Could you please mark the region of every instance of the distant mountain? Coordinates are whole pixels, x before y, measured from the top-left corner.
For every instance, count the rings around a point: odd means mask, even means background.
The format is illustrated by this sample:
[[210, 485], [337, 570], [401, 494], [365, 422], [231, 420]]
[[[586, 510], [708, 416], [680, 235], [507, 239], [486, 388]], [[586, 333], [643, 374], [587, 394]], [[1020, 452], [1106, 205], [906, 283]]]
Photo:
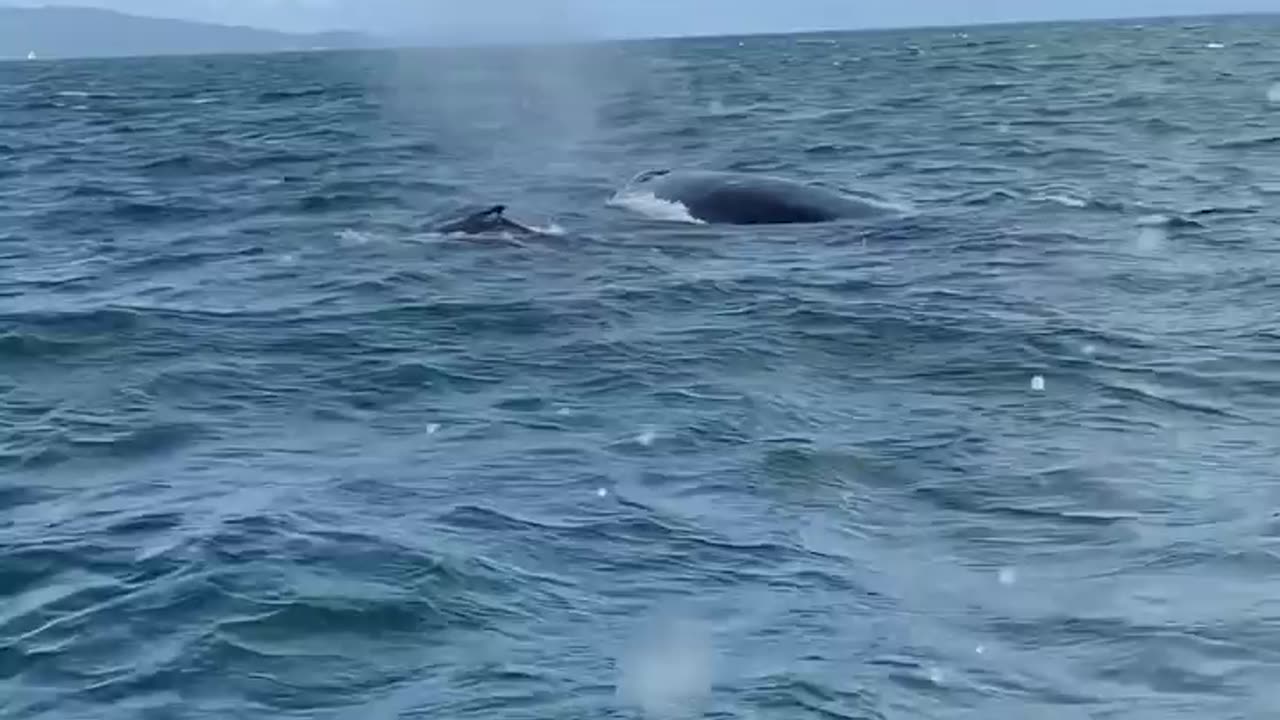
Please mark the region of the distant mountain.
[[26, 58], [30, 52], [39, 58], [96, 57], [226, 53], [248, 53], [316, 49], [342, 49], [380, 46], [386, 43], [374, 37], [352, 32], [338, 32], [299, 34], [245, 27], [136, 16], [103, 9], [62, 6], [28, 7], [0, 7], [0, 58]]

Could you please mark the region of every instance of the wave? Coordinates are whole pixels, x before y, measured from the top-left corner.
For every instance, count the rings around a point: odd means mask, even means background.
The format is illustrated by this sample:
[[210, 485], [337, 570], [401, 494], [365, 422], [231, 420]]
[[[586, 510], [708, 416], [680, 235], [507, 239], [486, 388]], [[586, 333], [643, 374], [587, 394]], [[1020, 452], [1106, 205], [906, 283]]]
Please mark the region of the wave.
[[1263, 136], [1246, 137], [1220, 141], [1210, 144], [1211, 149], [1230, 150], [1262, 149], [1276, 145], [1280, 145], [1280, 135], [1261, 135]]
[[258, 95], [258, 101], [267, 103], [323, 96], [329, 93], [331, 89], [324, 87], [304, 87], [290, 90], [278, 90], [264, 91]]

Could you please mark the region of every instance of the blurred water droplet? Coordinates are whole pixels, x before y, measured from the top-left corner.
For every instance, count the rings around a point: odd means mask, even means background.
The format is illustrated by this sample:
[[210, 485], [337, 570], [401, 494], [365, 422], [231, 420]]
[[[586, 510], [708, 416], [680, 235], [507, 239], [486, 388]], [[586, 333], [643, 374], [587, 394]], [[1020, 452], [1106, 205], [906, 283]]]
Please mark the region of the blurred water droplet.
[[1017, 579], [1017, 574], [1015, 569], [1011, 568], [1002, 568], [999, 573], [999, 582], [1003, 585], [1011, 585], [1015, 583]]
[[437, 433], [440, 429], [440, 425], [436, 423], [429, 423], [426, 427], [426, 433], [430, 435]]
[[636, 441], [642, 445], [649, 446], [656, 440], [656, 433], [651, 430], [646, 430], [636, 437]]
[[1157, 249], [1167, 240], [1167, 232], [1164, 228], [1156, 227], [1143, 227], [1140, 231], [1137, 240], [1137, 245], [1140, 250], [1149, 251]]
[[1085, 344], [1082, 350], [1084, 354], [1090, 356], [1096, 354], [1096, 347], [1092, 344]]
[[1267, 93], [1267, 97], [1270, 102], [1280, 104], [1280, 82], [1277, 82], [1270, 87]]
[[1031, 388], [1035, 391], [1043, 391], [1045, 388], [1045, 381], [1044, 377], [1040, 375], [1035, 375], [1031, 381]]
[[929, 680], [936, 685], [942, 685], [945, 681], [945, 674], [943, 670], [939, 668], [931, 668], [929, 672]]
[[604, 498], [608, 496], [608, 490], [604, 488], [600, 488], [596, 491], [597, 497]]
[[646, 628], [639, 637], [640, 643], [631, 649], [620, 664], [621, 675], [616, 692], [620, 699], [639, 708], [646, 717], [668, 720], [700, 717], [711, 688], [711, 651], [709, 639], [704, 629], [693, 623], [668, 621]]
[[1168, 237], [1168, 229], [1171, 220], [1168, 216], [1157, 214], [1140, 217], [1137, 224], [1141, 227], [1137, 240], [1137, 245], [1140, 250], [1149, 251], [1156, 249], [1165, 243]]
[[976, 647], [975, 652], [978, 654], [984, 654], [985, 652], [985, 647], [984, 645], [980, 645]]

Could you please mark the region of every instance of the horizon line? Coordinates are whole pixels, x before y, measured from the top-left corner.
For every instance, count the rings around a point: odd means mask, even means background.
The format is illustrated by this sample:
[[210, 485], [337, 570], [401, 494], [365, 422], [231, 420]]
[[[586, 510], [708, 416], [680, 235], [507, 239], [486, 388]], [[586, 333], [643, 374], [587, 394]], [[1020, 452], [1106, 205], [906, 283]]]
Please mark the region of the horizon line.
[[[673, 41], [784, 37], [791, 35], [823, 35], [982, 28], [1062, 24], [1133, 23], [1209, 19], [1280, 18], [1280, 11], [1208, 12], [1164, 15], [1131, 15], [1022, 19], [981, 20], [967, 23], [952, 22], [914, 25], [879, 24], [849, 27], [805, 27], [782, 30], [716, 31], [675, 32], [640, 35], [605, 34], [593, 37], [546, 39], [534, 37], [516, 37], [455, 41], [416, 33], [412, 36], [397, 36], [380, 32], [347, 28], [301, 31], [225, 22], [218, 22], [125, 12], [114, 9], [81, 5], [16, 5], [0, 0], [0, 10], [85, 10], [110, 13], [135, 19], [168, 21], [234, 30], [271, 33], [286, 38], [304, 39], [325, 36], [346, 35], [370, 42], [336, 47], [283, 48], [254, 51], [236, 50], [182, 53], [165, 52], [125, 55], [49, 56], [48, 60], [95, 59], [223, 55], [250, 55], [295, 53], [430, 49], [434, 50], [587, 45]], [[0, 58], [0, 62], [20, 60], [16, 57]]]
[[[638, 40], [770, 36], [797, 34], [838, 33], [892, 30], [940, 29], [1059, 23], [1077, 24], [1082, 23], [1126, 21], [1162, 21], [1193, 18], [1236, 18], [1280, 16], [1280, 9], [1272, 11], [1203, 12], [1163, 15], [1108, 15], [1033, 19], [1027, 18], [915, 24], [874, 24], [855, 26], [812, 27], [783, 30], [755, 30], [742, 32], [722, 31], [697, 31], [689, 33], [662, 33], [651, 35], [624, 35], [606, 34], [596, 40]], [[198, 20], [168, 15], [145, 14], [89, 5], [67, 4], [13, 4], [8, 0], [0, 0], [0, 9], [37, 10], [89, 10], [142, 19], [165, 20], [242, 30], [262, 31], [294, 36], [352, 34], [387, 40], [397, 39], [397, 35], [386, 32], [348, 27], [331, 27], [327, 29], [295, 30], [239, 22]]]

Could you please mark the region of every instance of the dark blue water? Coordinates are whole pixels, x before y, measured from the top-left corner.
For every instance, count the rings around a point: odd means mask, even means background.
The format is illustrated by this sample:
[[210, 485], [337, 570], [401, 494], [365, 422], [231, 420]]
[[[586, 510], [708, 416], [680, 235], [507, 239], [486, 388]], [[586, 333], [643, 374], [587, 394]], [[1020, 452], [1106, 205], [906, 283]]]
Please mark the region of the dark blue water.
[[[1253, 18], [655, 42], [534, 51], [430, 51], [0, 64], [0, 716], [7, 720], [175, 718], [1125, 718], [1266, 718], [1280, 707], [1280, 73], [1280, 21]], [[760, 171], [874, 193], [910, 209], [904, 216], [815, 226], [730, 228], [658, 220], [608, 201], [629, 176], [658, 165]], [[555, 230], [548, 238], [443, 237], [429, 221], [467, 204], [499, 202], [519, 219]]]

